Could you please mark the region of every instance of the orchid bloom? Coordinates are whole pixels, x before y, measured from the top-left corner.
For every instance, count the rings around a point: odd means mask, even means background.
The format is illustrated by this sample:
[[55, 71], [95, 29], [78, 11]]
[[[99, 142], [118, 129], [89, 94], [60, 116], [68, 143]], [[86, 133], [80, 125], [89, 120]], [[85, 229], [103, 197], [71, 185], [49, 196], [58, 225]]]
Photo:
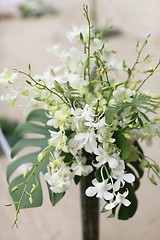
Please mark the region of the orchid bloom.
[[118, 195], [117, 193], [116, 198], [114, 202], [107, 204], [106, 204], [105, 208], [106, 210], [110, 210], [116, 206], [121, 203], [122, 204], [126, 206], [127, 207], [132, 203], [127, 199], [126, 198], [126, 197], [128, 194], [129, 193], [128, 190], [126, 191], [122, 194], [118, 192]]
[[102, 182], [98, 182], [97, 179], [93, 179], [92, 184], [94, 185], [92, 188], [92, 186], [86, 189], [86, 190], [85, 194], [89, 197], [93, 197], [95, 194], [97, 198], [103, 198], [107, 200], [111, 200], [114, 196], [113, 193], [112, 193], [108, 191], [112, 189], [112, 185], [111, 183], [107, 183], [107, 180], [103, 180]]

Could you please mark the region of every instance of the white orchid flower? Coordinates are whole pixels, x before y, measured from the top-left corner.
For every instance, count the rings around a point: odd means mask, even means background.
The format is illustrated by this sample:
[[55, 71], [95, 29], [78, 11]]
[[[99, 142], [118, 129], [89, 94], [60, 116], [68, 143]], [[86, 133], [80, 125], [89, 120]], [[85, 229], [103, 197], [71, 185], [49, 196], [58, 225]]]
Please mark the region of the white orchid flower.
[[[72, 32], [68, 32], [67, 34], [67, 38], [68, 38], [70, 42], [73, 42], [80, 39], [80, 32], [83, 36], [83, 38], [85, 42], [87, 42], [89, 37], [89, 26], [87, 25], [82, 25], [81, 27], [77, 27], [76, 25], [73, 26], [73, 30]], [[92, 32], [91, 34], [92, 38], [94, 35]]]
[[75, 137], [69, 140], [69, 144], [71, 148], [76, 148], [78, 150], [82, 149], [83, 148], [84, 148], [86, 152], [93, 153], [97, 147], [97, 142], [96, 140], [97, 136], [94, 129], [92, 128], [90, 129], [86, 132], [79, 133], [74, 136]]
[[81, 160], [76, 159], [76, 162], [75, 160], [71, 166], [71, 170], [72, 169], [75, 175], [82, 176], [82, 175], [85, 176], [89, 175], [93, 170], [93, 167], [90, 165], [85, 165], [86, 160], [85, 158], [81, 158], [83, 159]]
[[99, 163], [92, 163], [94, 167], [98, 168], [102, 166], [103, 165], [108, 162], [110, 168], [116, 168], [118, 166], [118, 162], [117, 159], [116, 159], [113, 157], [108, 155], [107, 150], [108, 149], [103, 149], [103, 148], [99, 146], [98, 149], [95, 150], [94, 153], [99, 156], [96, 157], [96, 161]]
[[11, 74], [10, 73], [8, 69], [6, 68], [5, 68], [3, 73], [0, 74], [0, 83], [3, 83], [5, 87], [7, 87], [11, 84], [15, 84], [18, 80], [18, 74], [19, 73], [15, 72]]
[[107, 180], [103, 180], [102, 182], [98, 182], [97, 179], [93, 179], [92, 183], [94, 186], [95, 187], [90, 186], [92, 187], [87, 188], [85, 194], [89, 197], [93, 197], [95, 194], [97, 198], [103, 198], [107, 200], [111, 200], [114, 196], [113, 193], [112, 193], [108, 191], [112, 189], [112, 185], [109, 183], [107, 183]]
[[52, 174], [48, 173], [45, 174], [45, 179], [51, 186], [50, 188], [53, 192], [58, 193], [67, 191], [71, 186], [71, 179], [73, 178], [73, 174], [71, 173], [69, 169], [63, 161], [62, 164], [60, 168], [56, 169], [53, 170]]
[[135, 180], [135, 176], [131, 173], [125, 173], [124, 168], [125, 168], [124, 163], [124, 162], [125, 161], [121, 160], [120, 159], [119, 164], [116, 169], [112, 169], [112, 177], [117, 180], [116, 181], [114, 184], [114, 191], [118, 191], [120, 188], [122, 183], [122, 188], [125, 184], [125, 182], [129, 183], [133, 183]]
[[115, 201], [106, 205], [105, 208], [106, 210], [110, 210], [114, 208], [116, 206], [121, 203], [122, 204], [126, 206], [127, 207], [132, 203], [127, 199], [126, 198], [127, 194], [128, 196], [128, 190], [126, 191], [122, 194], [118, 192], [118, 195], [117, 193]]
[[49, 144], [52, 145], [57, 149], [55, 150], [61, 149], [65, 152], [68, 152], [68, 149], [66, 145], [67, 137], [61, 130], [58, 132], [53, 131], [49, 130], [50, 134], [51, 134], [51, 138], [49, 140]]

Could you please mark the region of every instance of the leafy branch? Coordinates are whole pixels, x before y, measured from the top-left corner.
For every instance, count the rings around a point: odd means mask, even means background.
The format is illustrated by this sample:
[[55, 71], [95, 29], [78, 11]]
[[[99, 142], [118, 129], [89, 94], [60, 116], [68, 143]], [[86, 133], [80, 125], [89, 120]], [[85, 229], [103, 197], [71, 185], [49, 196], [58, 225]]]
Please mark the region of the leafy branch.
[[[153, 173], [150, 178], [150, 171], [152, 170], [155, 175], [160, 179], [160, 168], [159, 166], [154, 160], [147, 156], [144, 156], [142, 159], [140, 166], [140, 168], [144, 171], [145, 168], [149, 169], [148, 170], [147, 174], [148, 178], [151, 182], [152, 184], [157, 185], [157, 183], [155, 179]], [[149, 161], [150, 159], [151, 163]]]
[[151, 69], [147, 71], [151, 73], [144, 79], [140, 85], [136, 90], [136, 91], [140, 91], [139, 90], [146, 81], [155, 73], [160, 64], [160, 59], [154, 69]]
[[[128, 68], [127, 71], [128, 77], [125, 83], [125, 87], [127, 88], [131, 78], [133, 75], [134, 70], [135, 72], [136, 66], [136, 65], [140, 63], [139, 60], [142, 52], [148, 41], [148, 38], [151, 36], [149, 35], [148, 35], [143, 44], [141, 48], [139, 49], [141, 50], [138, 50], [139, 42], [137, 42], [136, 46], [136, 50], [138, 54], [135, 62], [132, 67], [133, 68]], [[123, 69], [125, 69], [127, 67], [124, 60], [123, 61]], [[147, 57], [143, 60], [145, 60], [149, 57]]]
[[138, 109], [142, 109], [148, 111], [146, 112], [151, 112], [155, 114], [157, 113], [153, 110], [157, 108], [158, 108], [157, 103], [152, 100], [151, 97], [145, 94], [141, 93], [140, 94], [136, 93], [136, 94], [132, 96], [132, 100], [131, 101], [119, 102], [118, 101], [115, 105], [108, 107], [108, 108], [105, 114], [107, 123], [108, 122], [111, 122], [113, 117], [118, 114], [118, 115], [126, 108], [130, 108], [131, 113], [137, 112], [136, 111], [141, 113], [142, 114], [145, 119], [146, 117], [148, 122], [148, 117], [142, 112]]
[[[35, 84], [35, 86], [38, 86], [42, 89], [44, 89], [48, 91], [49, 92], [51, 93], [49, 94], [53, 94], [60, 98], [62, 101], [70, 107], [70, 106], [69, 102], [64, 99], [63, 98], [62, 96], [57, 93], [58, 92], [53, 91], [45, 85], [39, 82], [38, 82], [34, 79], [33, 78], [31, 75], [31, 71], [29, 71], [29, 74], [24, 72], [17, 69], [13, 69], [19, 73], [23, 74], [29, 77]], [[28, 84], [32, 87], [34, 87], [30, 81], [26, 80], [27, 84]], [[55, 90], [57, 90], [56, 88]]]
[[[15, 132], [15, 136], [18, 137], [23, 135], [27, 133], [43, 135], [45, 137], [35, 138], [24, 138], [16, 143], [12, 150], [11, 156], [13, 157], [17, 155], [21, 150], [27, 147], [38, 147], [41, 149], [33, 153], [30, 149], [30, 153], [23, 155], [19, 157], [14, 161], [9, 164], [7, 170], [7, 179], [9, 183], [9, 191], [12, 198], [13, 202], [6, 205], [8, 206], [15, 205], [16, 209], [16, 213], [15, 220], [13, 226], [17, 224], [18, 216], [20, 209], [25, 208], [29, 208], [41, 206], [43, 198], [42, 195], [41, 182], [40, 184], [39, 174], [41, 171], [44, 175], [46, 172], [46, 170], [49, 163], [49, 157], [50, 153], [55, 148], [52, 146], [48, 146], [48, 140], [50, 137], [49, 129], [53, 131], [58, 131], [52, 127], [47, 126], [46, 123], [48, 120], [47, 114], [46, 116], [47, 111], [38, 109], [30, 113], [27, 118], [27, 121], [23, 123], [18, 126]], [[64, 193], [51, 193], [50, 187], [47, 183], [51, 203], [54, 205], [64, 196]], [[9, 181], [11, 176], [17, 169], [17, 168], [23, 164], [29, 164], [23, 175], [19, 175], [10, 182]], [[40, 123], [41, 125], [37, 124]]]

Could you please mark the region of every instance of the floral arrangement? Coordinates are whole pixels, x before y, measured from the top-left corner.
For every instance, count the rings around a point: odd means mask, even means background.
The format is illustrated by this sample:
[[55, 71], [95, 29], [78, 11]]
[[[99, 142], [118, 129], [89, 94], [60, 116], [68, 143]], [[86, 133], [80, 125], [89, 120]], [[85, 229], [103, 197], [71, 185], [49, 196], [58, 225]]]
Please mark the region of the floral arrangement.
[[[36, 207], [42, 205], [42, 191], [38, 173], [42, 172], [47, 183], [51, 204], [55, 205], [65, 194], [70, 188], [73, 181], [77, 184], [81, 181], [82, 177], [86, 177], [91, 173], [95, 173], [92, 182], [85, 192], [88, 197], [100, 198], [104, 200], [104, 205], [102, 212], [111, 212], [111, 216], [115, 216], [117, 210], [119, 219], [128, 219], [133, 216], [137, 208], [137, 199], [135, 193], [139, 186], [145, 168], [148, 168], [148, 179], [157, 186], [156, 178], [160, 178], [160, 168], [156, 162], [144, 154], [140, 146], [141, 141], [147, 141], [156, 136], [160, 137], [160, 120], [156, 117], [151, 119], [160, 105], [159, 96], [148, 92], [140, 92], [141, 88], [150, 77], [157, 72], [160, 62], [153, 68], [147, 69], [141, 79], [137, 80], [136, 75], [137, 65], [147, 63], [149, 55], [141, 59], [141, 54], [148, 41], [149, 35], [140, 48], [138, 41], [136, 45], [137, 58], [132, 67], [128, 67], [125, 61], [118, 63], [115, 58], [115, 53], [109, 44], [102, 41], [102, 34], [95, 35], [93, 27], [88, 16], [88, 7], [84, 5], [84, 15], [88, 24], [79, 28], [74, 26], [73, 31], [66, 35], [71, 42], [78, 41], [82, 42], [83, 52], [72, 46], [69, 52], [65, 52], [60, 44], [49, 48], [48, 51], [60, 57], [63, 66], [49, 66], [46, 72], [41, 75], [32, 76], [30, 64], [28, 73], [18, 70], [11, 74], [7, 68], [0, 76], [0, 81], [9, 91], [6, 95], [1, 96], [1, 100], [6, 100], [14, 107], [19, 96], [26, 99], [25, 113], [29, 114], [25, 122], [19, 125], [14, 133], [16, 137], [22, 136], [28, 133], [33, 134], [32, 138], [25, 136], [12, 148], [12, 157], [18, 156], [16, 160], [9, 164], [7, 171], [10, 195], [14, 201], [7, 206], [14, 204], [16, 208], [16, 217], [13, 225], [17, 225], [18, 215], [21, 208]], [[19, 175], [10, 181], [10, 177], [21, 164], [28, 164], [23, 175]], [[127, 77], [123, 81], [117, 82], [119, 71], [124, 71]], [[30, 152], [21, 156], [17, 155], [21, 150], [30, 146]], [[19, 79], [20, 73], [28, 77], [24, 84]], [[32, 151], [32, 146], [40, 147], [39, 151]]]

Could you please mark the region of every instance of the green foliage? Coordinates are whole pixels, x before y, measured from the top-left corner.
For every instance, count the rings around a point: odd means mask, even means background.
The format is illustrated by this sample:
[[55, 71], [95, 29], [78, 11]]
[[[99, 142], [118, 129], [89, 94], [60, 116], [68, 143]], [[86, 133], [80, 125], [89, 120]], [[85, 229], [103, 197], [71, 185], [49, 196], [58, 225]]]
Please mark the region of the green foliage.
[[[18, 126], [15, 132], [15, 137], [25, 136], [22, 140], [18, 141], [16, 145], [13, 147], [12, 151], [11, 156], [14, 157], [27, 147], [30, 147], [29, 153], [23, 155], [19, 157], [14, 161], [10, 163], [7, 169], [7, 180], [9, 184], [9, 191], [11, 196], [13, 200], [13, 204], [15, 205], [17, 212], [14, 224], [16, 224], [18, 217], [19, 210], [23, 208], [28, 208], [37, 207], [42, 205], [43, 199], [42, 190], [39, 175], [41, 171], [44, 175], [46, 172], [47, 166], [49, 162], [49, 157], [48, 155], [51, 150], [48, 146], [48, 140], [50, 136], [48, 130], [54, 128], [49, 128], [46, 124], [48, 118], [46, 115], [47, 112], [45, 110], [41, 110], [37, 109], [30, 113], [27, 119], [27, 121]], [[50, 187], [47, 183], [50, 199], [53, 206], [64, 196], [64, 193], [57, 193], [59, 194], [53, 193], [50, 189]], [[23, 164], [28, 164], [25, 173], [18, 176], [11, 180], [12, 174]], [[41, 151], [45, 149], [44, 159], [38, 163], [38, 156]], [[39, 134], [39, 138], [34, 136], [31, 138], [23, 135], [28, 133], [33, 134]], [[32, 150], [32, 147], [36, 147], [40, 147], [38, 151]]]
[[127, 220], [132, 217], [133, 217], [137, 209], [138, 203], [135, 193], [134, 189], [131, 184], [126, 184], [125, 189], [126, 187], [129, 191], [128, 199], [131, 203], [130, 206], [127, 207], [122, 204], [120, 207], [118, 214], [118, 219], [123, 220]]
[[136, 93], [132, 98], [132, 100], [130, 101], [118, 102], [114, 105], [110, 107], [108, 107], [108, 109], [105, 114], [106, 120], [106, 122], [110, 124], [112, 121], [114, 117], [114, 116], [119, 114], [126, 108], [130, 108], [130, 111], [133, 112], [132, 116], [132, 118], [131, 119], [137, 116], [139, 120], [140, 124], [141, 123], [141, 119], [140, 118], [138, 115], [134, 116], [135, 112], [140, 112], [144, 118], [148, 121], [149, 121], [148, 117], [141, 111], [141, 109], [146, 111], [149, 112], [156, 114], [157, 113], [153, 110], [156, 109], [158, 107], [155, 101], [152, 100], [151, 97], [145, 94], [141, 93]]
[[[17, 139], [15, 139], [14, 137], [14, 133], [16, 126], [17, 128], [18, 123], [14, 121], [12, 121], [8, 119], [4, 118], [0, 118], [0, 127], [8, 142], [11, 147], [19, 140]], [[1, 144], [0, 146], [0, 155], [3, 155], [3, 151], [1, 147]]]
[[121, 154], [120, 152], [122, 159], [126, 160], [129, 156], [130, 152], [129, 149], [129, 145], [127, 141], [127, 140], [122, 133], [123, 132], [117, 131], [116, 131], [113, 136], [114, 139], [116, 139], [116, 142], [115, 142], [117, 146], [121, 151]]

